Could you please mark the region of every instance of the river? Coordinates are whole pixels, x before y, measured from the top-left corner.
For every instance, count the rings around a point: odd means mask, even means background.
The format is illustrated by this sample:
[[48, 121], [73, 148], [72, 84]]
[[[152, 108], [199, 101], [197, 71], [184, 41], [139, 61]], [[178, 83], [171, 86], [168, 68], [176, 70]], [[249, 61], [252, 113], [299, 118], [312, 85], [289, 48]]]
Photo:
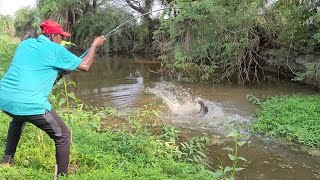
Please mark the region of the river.
[[[244, 157], [249, 161], [245, 164], [245, 170], [240, 172], [238, 179], [277, 179], [281, 180], [286, 179], [295, 180], [320, 179], [320, 156], [319, 149], [312, 150], [292, 143], [288, 143], [281, 140], [271, 139], [252, 133], [248, 128], [248, 124], [255, 120], [254, 114], [259, 107], [246, 100], [246, 95], [250, 93], [259, 98], [263, 98], [274, 95], [293, 94], [316, 94], [317, 91], [300, 84], [277, 80], [270, 80], [249, 85], [223, 83], [225, 84], [183, 83], [178, 81], [180, 77], [177, 77], [175, 82], [166, 82], [161, 75], [156, 73], [160, 66], [154, 57], [139, 57], [115, 56], [111, 57], [105, 56], [96, 58], [94, 63], [89, 72], [75, 72], [71, 73], [71, 79], [77, 82], [77, 86], [74, 90], [76, 94], [80, 99], [84, 100], [87, 105], [96, 106], [111, 106], [121, 111], [130, 111], [149, 103], [154, 103], [163, 108], [162, 109], [161, 117], [164, 122], [177, 125], [184, 129], [184, 134], [200, 134], [204, 132], [211, 134], [214, 138], [209, 146], [210, 162], [214, 169], [221, 162], [216, 158], [218, 157], [227, 164], [227, 152], [221, 148], [232, 145], [232, 142], [224, 136], [233, 128], [238, 129], [245, 138], [248, 143], [240, 149], [240, 156]], [[196, 110], [193, 101], [199, 98], [206, 103], [209, 109], [208, 113], [203, 117], [197, 117], [192, 113]]]

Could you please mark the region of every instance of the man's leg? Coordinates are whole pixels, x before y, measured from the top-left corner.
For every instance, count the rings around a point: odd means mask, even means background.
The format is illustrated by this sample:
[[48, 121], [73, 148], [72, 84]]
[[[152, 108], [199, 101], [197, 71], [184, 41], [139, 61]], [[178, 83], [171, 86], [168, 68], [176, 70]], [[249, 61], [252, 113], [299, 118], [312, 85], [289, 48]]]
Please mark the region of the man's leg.
[[51, 111], [46, 113], [42, 115], [33, 116], [29, 116], [28, 121], [44, 131], [54, 140], [56, 148], [56, 159], [58, 167], [58, 174], [66, 174], [68, 171], [69, 160], [70, 148], [70, 140], [71, 136], [70, 131], [63, 121], [61, 119], [56, 113], [53, 109]]
[[6, 147], [5, 151], [5, 155], [3, 157], [2, 161], [2, 165], [7, 165], [5, 164], [13, 165], [13, 161], [14, 155], [16, 151], [17, 146], [20, 139], [23, 128], [25, 124], [25, 122], [14, 117], [14, 116], [10, 115], [12, 117], [13, 117], [12, 121], [10, 122], [8, 131]]

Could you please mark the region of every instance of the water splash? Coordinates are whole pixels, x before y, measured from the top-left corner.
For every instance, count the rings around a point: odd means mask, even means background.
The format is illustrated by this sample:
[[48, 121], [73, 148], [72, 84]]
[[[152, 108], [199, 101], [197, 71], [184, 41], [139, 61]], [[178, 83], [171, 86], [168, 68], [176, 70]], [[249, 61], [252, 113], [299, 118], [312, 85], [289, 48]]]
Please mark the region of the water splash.
[[[189, 92], [190, 90], [177, 86], [172, 83], [164, 82], [155, 84], [154, 88], [148, 87], [144, 90], [147, 93], [153, 94], [162, 99], [164, 103], [168, 108], [168, 112], [162, 112], [162, 118], [170, 123], [178, 124], [187, 128], [207, 130], [216, 132], [222, 134], [226, 134], [232, 130], [232, 129], [236, 129], [241, 132], [245, 133], [246, 126], [250, 121], [250, 117], [244, 117], [240, 115], [239, 110], [234, 107], [225, 107], [220, 103], [215, 102], [198, 97], [193, 97]], [[196, 101], [200, 100], [206, 104], [208, 108], [208, 113], [203, 116], [197, 116], [196, 113], [200, 111], [200, 106]]]
[[155, 87], [153, 88], [149, 88], [149, 87], [145, 89], [145, 92], [148, 93], [154, 94], [162, 99], [171, 111], [175, 114], [185, 115], [194, 114], [199, 111], [200, 107], [195, 106], [195, 104], [189, 92], [185, 89], [181, 87], [175, 86], [174, 84], [170, 83], [157, 83]]

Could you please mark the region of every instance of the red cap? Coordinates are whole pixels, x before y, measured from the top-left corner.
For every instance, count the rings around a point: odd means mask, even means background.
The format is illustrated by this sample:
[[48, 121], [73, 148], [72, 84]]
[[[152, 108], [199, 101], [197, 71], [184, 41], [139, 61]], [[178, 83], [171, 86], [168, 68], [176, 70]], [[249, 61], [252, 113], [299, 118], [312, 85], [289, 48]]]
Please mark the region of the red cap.
[[57, 23], [56, 22], [49, 19], [47, 20], [46, 20], [40, 24], [40, 26], [42, 29], [42, 33], [47, 34], [59, 34], [63, 36], [70, 36], [70, 33], [66, 32], [64, 32], [61, 26]]

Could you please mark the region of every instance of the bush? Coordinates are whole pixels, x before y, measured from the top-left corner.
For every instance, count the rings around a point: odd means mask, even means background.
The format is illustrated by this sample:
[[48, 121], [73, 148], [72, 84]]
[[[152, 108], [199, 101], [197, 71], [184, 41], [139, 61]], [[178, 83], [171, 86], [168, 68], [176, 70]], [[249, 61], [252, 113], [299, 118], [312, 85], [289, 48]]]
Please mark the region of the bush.
[[275, 137], [285, 137], [287, 140], [294, 141], [313, 147], [319, 147], [320, 145], [320, 102], [320, 96], [278, 96], [276, 97], [272, 97], [263, 102], [261, 109], [258, 114], [258, 121], [253, 124], [253, 129], [260, 133], [270, 136]]

